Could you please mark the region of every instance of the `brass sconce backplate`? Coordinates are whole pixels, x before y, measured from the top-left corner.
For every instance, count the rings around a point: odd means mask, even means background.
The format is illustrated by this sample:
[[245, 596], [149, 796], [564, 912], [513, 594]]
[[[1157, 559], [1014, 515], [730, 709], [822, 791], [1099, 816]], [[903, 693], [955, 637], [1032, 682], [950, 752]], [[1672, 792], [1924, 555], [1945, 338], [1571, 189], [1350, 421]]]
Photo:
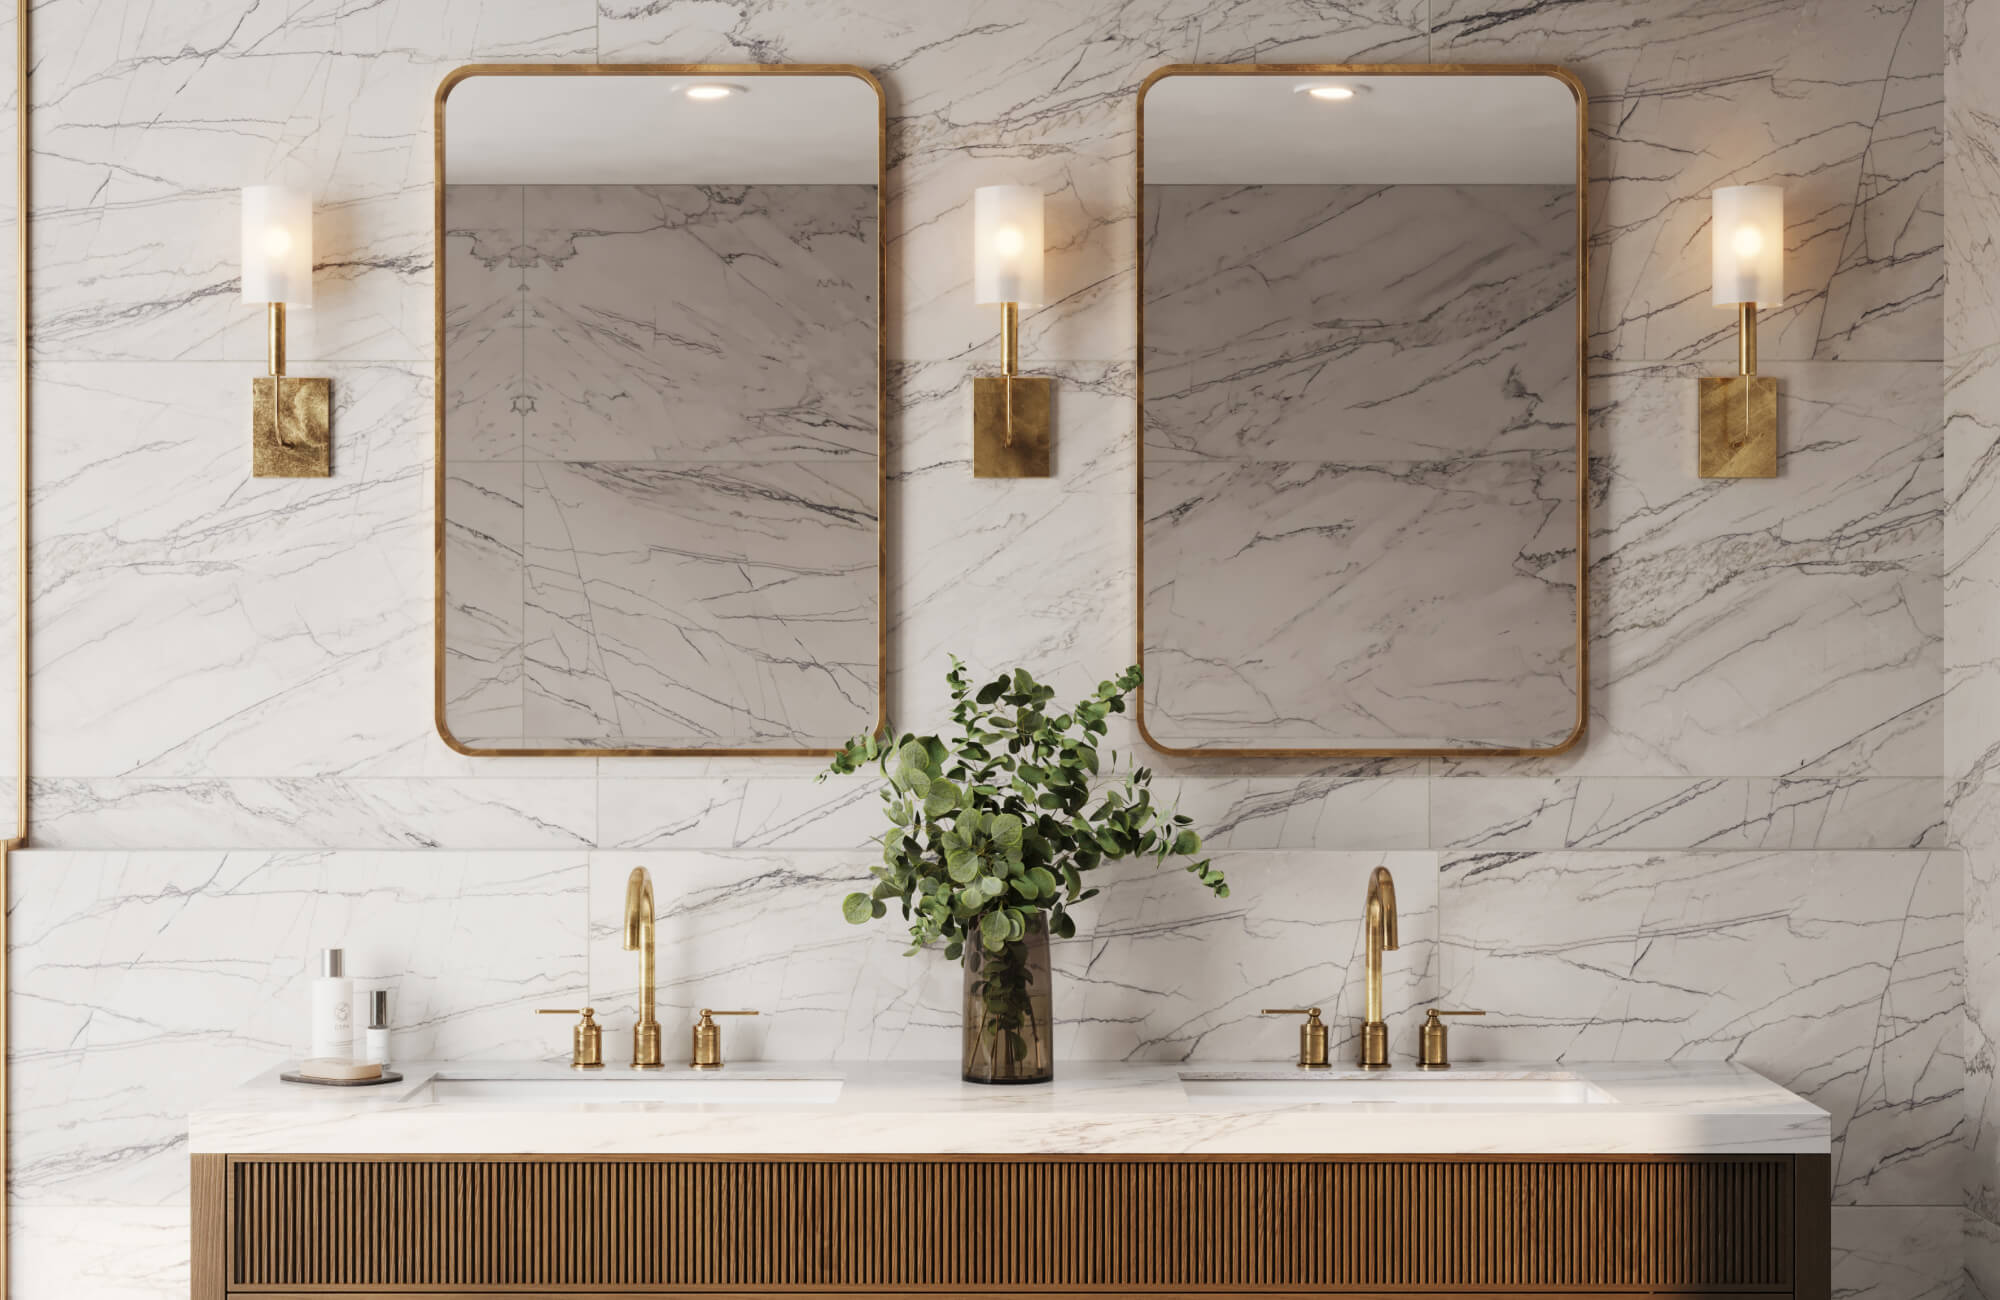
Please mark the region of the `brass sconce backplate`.
[[[1005, 377], [975, 377], [974, 382], [974, 477], [979, 478], [1049, 477], [1050, 473], [1052, 382], [1049, 378], [1015, 376], [1011, 380]], [[1009, 386], [1011, 382], [1011, 435], [1009, 439]]]
[[274, 406], [271, 377], [253, 379], [253, 476], [258, 477], [330, 477], [330, 381], [325, 378], [295, 378], [287, 376], [280, 381], [279, 402]]
[[1699, 380], [1699, 476], [1703, 478], [1776, 478], [1778, 457], [1777, 378], [1752, 373], [1723, 377], [1704, 377]]

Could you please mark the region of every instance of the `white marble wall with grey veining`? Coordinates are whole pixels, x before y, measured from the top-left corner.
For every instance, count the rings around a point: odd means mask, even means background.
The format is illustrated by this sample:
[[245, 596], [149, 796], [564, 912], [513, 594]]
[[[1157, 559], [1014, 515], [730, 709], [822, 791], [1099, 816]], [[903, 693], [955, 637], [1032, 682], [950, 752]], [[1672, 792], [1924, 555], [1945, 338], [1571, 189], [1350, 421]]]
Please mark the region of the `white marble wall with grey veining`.
[[[1829, 994], [1840, 1039], [1803, 1032], [1779, 1054], [1750, 1015], [1742, 1060], [1855, 1097], [1843, 1150], [1839, 1287], [1893, 1300], [1949, 1290], [1958, 1194], [1935, 1186], [1939, 1019], [1951, 996], [1846, 907], [1933, 931], [1945, 816], [1939, 772], [1979, 786], [1957, 719], [1977, 720], [1983, 669], [1955, 654], [1945, 710], [1943, 559], [1981, 553], [1942, 534], [1947, 498], [1967, 521], [1984, 453], [1939, 429], [1943, 243], [1976, 262], [1991, 222], [1942, 214], [1944, 5], [1938, 0], [1685, 0], [1546, 4], [1397, 0], [1024, 0], [1001, 11], [966, 0], [310, 0], [284, 7], [206, 0], [108, 12], [92, 0], [44, 0], [34, 25], [34, 838], [57, 853], [20, 860], [16, 884], [95, 891], [72, 925], [17, 922], [14, 1010], [37, 1030], [18, 1043], [17, 1141], [36, 1152], [12, 1220], [17, 1295], [75, 1295], [79, 1257], [100, 1293], [163, 1298], [186, 1288], [172, 1117], [202, 1077], [158, 1079], [187, 1041], [227, 1041], [246, 1072], [282, 1049], [277, 1030], [230, 1027], [293, 1014], [285, 983], [316, 942], [317, 884], [244, 933], [209, 883], [222, 859], [253, 877], [309, 854], [333, 899], [387, 886], [371, 917], [454, 908], [428, 863], [472, 855], [503, 882], [545, 858], [595, 878], [652, 861], [665, 905], [732, 924], [730, 883], [800, 869], [749, 962], [746, 982], [788, 1012], [760, 1032], [886, 1054], [940, 1031], [910, 1013], [952, 1006], [951, 972], [901, 959], [893, 934], [839, 926], [828, 887], [873, 822], [862, 786], [812, 784], [810, 762], [476, 759], [448, 751], [432, 728], [430, 107], [443, 72], [468, 61], [852, 61], [880, 72], [889, 100], [890, 712], [910, 724], [937, 716], [943, 655], [1036, 666], [1068, 694], [1132, 655], [1136, 87], [1153, 68], [1178, 60], [1549, 61], [1572, 67], [1591, 93], [1592, 737], [1550, 764], [1159, 761], [1160, 780], [1216, 831], [1247, 891], [1219, 910], [1172, 877], [1137, 883], [1080, 1001], [1105, 1051], [1284, 1054], [1290, 1030], [1238, 1016], [1260, 981], [1303, 994], [1319, 949], [1342, 968], [1360, 898], [1349, 871], [1388, 852], [1413, 899], [1429, 854], [1534, 849], [1582, 871], [1657, 877], [1647, 905], [1554, 895], [1550, 945], [1617, 953], [1586, 985], [1606, 1008], [1662, 991], [1629, 970], [1635, 937], [1685, 907], [1672, 961], [1746, 962], [1727, 991], [1752, 1010], [1803, 997], [1730, 937], [1755, 932], [1810, 966], [1830, 960], [1779, 916], [1865, 938], [1867, 961], [1830, 973], [1896, 1002], [1872, 1020]], [[1772, 179], [1791, 194], [1791, 300], [1765, 326], [1764, 355], [1786, 389], [1787, 475], [1771, 484], [1710, 484], [1692, 476], [1692, 378], [1731, 364], [1730, 313], [1708, 306], [1704, 219], [1712, 186]], [[319, 195], [317, 305], [293, 320], [293, 371], [335, 381], [335, 477], [320, 482], [249, 479], [243, 404], [262, 359], [262, 318], [236, 301], [236, 186], [288, 171]], [[1054, 478], [998, 483], [970, 478], [966, 376], [997, 361], [995, 313], [970, 301], [970, 190], [1011, 181], [1050, 194], [1050, 303], [1024, 320], [1024, 363], [1059, 377]], [[617, 993], [630, 966], [596, 967], [613, 911], [591, 893], [587, 939], [547, 905], [487, 923], [544, 966]], [[480, 1045], [512, 1043], [520, 979], [499, 963], [445, 981]], [[201, 991], [164, 1002], [123, 975], [169, 912], [203, 973]], [[1684, 1010], [1670, 1027], [1633, 1024], [1624, 1052], [1726, 1051], [1731, 1031]], [[1754, 919], [1684, 879], [1715, 855], [1773, 914]], [[1979, 23], [1953, 18], [1971, 137], [2000, 115], [1978, 108]], [[106, 1118], [72, 1132], [54, 1069], [87, 1072]], [[902, 1008], [896, 1040], [846, 1039], [860, 1004]], [[1434, 970], [1446, 967], [1456, 866], [1437, 878]], [[1276, 881], [1311, 898], [1310, 916], [1260, 930]], [[1976, 617], [1977, 562], [1953, 558], [1954, 620]], [[1920, 1160], [1859, 1164], [1906, 1132], [1930, 1144]], [[1975, 368], [1950, 371], [1959, 410], [1978, 411]], [[410, 947], [410, 972], [437, 974], [458, 956]], [[1968, 966], [1977, 1021], [1984, 957], [1975, 938]], [[1972, 1235], [1974, 1257], [2000, 1258], [1991, 1226]], [[1990, 1057], [1973, 1034], [1964, 1059], [1976, 1082]], [[717, 1002], [738, 986], [726, 962], [711, 973]], [[1976, 888], [1965, 901], [1975, 936], [1989, 904]], [[676, 997], [711, 982], [697, 969], [677, 973]], [[1211, 975], [1195, 990], [1167, 954]]]
[[1995, 1024], [2000, 1021], [2000, 964], [1994, 957], [2000, 930], [2000, 716], [2000, 660], [1993, 649], [2000, 620], [2000, 455], [2000, 278], [1993, 261], [1995, 233], [2000, 230], [2000, 97], [1985, 70], [2000, 50], [2000, 7], [1989, 0], [1952, 0], [1946, 24], [1945, 247], [1944, 369], [1946, 700], [1945, 761], [1951, 841], [1964, 856], [1966, 1106], [1970, 1152], [1965, 1173], [1965, 1277], [1968, 1294], [2000, 1296], [2000, 1095], [1995, 1092]]
[[1569, 737], [1578, 717], [1577, 237], [1575, 188], [1567, 185], [1147, 185], [1142, 218], [1146, 246], [1144, 606], [1147, 734], [1179, 748], [1549, 747]]
[[879, 707], [876, 188], [856, 185], [452, 185], [446, 186], [444, 219], [445, 727], [467, 748], [828, 748], [874, 721]]

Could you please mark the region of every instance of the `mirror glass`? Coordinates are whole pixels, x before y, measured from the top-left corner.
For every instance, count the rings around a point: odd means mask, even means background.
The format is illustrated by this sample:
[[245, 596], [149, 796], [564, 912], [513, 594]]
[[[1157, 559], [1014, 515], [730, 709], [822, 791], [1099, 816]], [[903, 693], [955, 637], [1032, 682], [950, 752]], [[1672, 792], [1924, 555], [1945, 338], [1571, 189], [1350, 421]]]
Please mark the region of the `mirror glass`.
[[1343, 74], [1339, 69], [1187, 70], [1160, 75], [1143, 93], [1140, 500], [1144, 730], [1167, 750], [1376, 753], [1553, 750], [1580, 735], [1582, 465], [1580, 164], [1582, 103], [1557, 74]]
[[439, 93], [439, 727], [457, 747], [478, 752], [819, 752], [877, 724], [881, 695], [881, 99], [872, 78], [845, 70], [553, 68], [464, 70]]

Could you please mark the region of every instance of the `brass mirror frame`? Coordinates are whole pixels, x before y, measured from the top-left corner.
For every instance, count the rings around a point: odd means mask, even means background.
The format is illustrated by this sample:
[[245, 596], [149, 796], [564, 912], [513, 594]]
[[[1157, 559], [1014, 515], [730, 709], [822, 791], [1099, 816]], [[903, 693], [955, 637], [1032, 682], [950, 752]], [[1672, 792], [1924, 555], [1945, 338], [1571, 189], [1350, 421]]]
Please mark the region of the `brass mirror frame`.
[[[1136, 660], [1143, 674], [1136, 702], [1136, 722], [1140, 736], [1154, 751], [1179, 757], [1322, 758], [1539, 757], [1562, 754], [1578, 745], [1585, 735], [1589, 704], [1588, 586], [1589, 463], [1587, 342], [1589, 290], [1589, 180], [1587, 168], [1588, 96], [1579, 78], [1557, 65], [1477, 64], [1400, 65], [1396, 64], [1175, 64], [1156, 69], [1139, 87], [1137, 107], [1136, 191], [1138, 236], [1135, 288], [1136, 332], [1136, 511]], [[1486, 77], [1544, 77], [1559, 81], [1576, 101], [1577, 289], [1575, 358], [1577, 389], [1577, 594], [1576, 617], [1577, 673], [1576, 712], [1571, 730], [1561, 741], [1547, 747], [1184, 747], [1168, 745], [1155, 738], [1147, 727], [1145, 701], [1145, 428], [1145, 98], [1157, 83], [1173, 77], [1208, 76], [1317, 77], [1338, 76]]]
[[876, 197], [876, 318], [877, 714], [870, 727], [877, 732], [886, 727], [888, 677], [887, 654], [888, 545], [886, 403], [887, 177], [886, 98], [880, 81], [863, 67], [841, 64], [550, 64], [472, 64], [455, 68], [442, 79], [434, 98], [434, 334], [434, 485], [434, 724], [441, 739], [453, 751], [474, 758], [559, 756], [604, 757], [831, 757], [838, 749], [786, 747], [735, 747], [470, 748], [456, 739], [446, 721], [445, 456], [445, 320], [444, 283], [446, 104], [451, 90], [470, 78], [538, 76], [728, 76], [732, 77], [843, 76], [862, 81], [875, 95], [877, 138]]

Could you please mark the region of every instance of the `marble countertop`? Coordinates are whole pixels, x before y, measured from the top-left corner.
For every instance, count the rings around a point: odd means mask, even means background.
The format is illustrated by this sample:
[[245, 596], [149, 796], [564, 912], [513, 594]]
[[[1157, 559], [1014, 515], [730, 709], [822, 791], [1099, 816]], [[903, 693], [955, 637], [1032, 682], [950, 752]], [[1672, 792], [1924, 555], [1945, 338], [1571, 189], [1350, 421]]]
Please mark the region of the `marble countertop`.
[[[363, 1088], [328, 1088], [282, 1082], [278, 1066], [189, 1117], [191, 1153], [661, 1154], [1575, 1154], [1827, 1153], [1831, 1145], [1828, 1113], [1746, 1068], [1722, 1062], [1460, 1065], [1447, 1076], [1400, 1068], [1388, 1072], [1300, 1071], [1287, 1064], [1184, 1064], [1061, 1062], [1052, 1085], [1000, 1087], [962, 1084], [955, 1062], [734, 1063], [722, 1071], [604, 1069], [580, 1075], [557, 1063], [398, 1062], [402, 1082]], [[759, 1084], [785, 1080], [840, 1080], [834, 1101], [679, 1102], [573, 1099], [440, 1100], [434, 1084], [514, 1078], [617, 1091], [639, 1083]], [[1467, 1090], [1505, 1080], [1576, 1084], [1594, 1100], [1560, 1103], [1383, 1101], [1327, 1103], [1295, 1098], [1302, 1083], [1340, 1083], [1347, 1089], [1414, 1082]], [[1258, 1081], [1289, 1085], [1285, 1099], [1191, 1096], [1182, 1081]]]

